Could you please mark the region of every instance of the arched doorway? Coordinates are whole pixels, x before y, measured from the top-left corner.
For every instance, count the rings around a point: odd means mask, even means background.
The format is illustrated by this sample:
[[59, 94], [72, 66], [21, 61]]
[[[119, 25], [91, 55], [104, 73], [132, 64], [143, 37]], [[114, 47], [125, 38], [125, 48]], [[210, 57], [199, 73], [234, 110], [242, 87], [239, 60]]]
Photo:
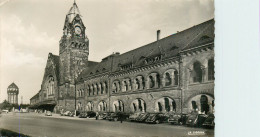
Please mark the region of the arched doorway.
[[120, 100], [116, 100], [118, 101], [114, 101], [113, 104], [113, 111], [116, 112], [121, 111], [119, 112], [124, 112], [124, 103]]
[[175, 112], [176, 110], [176, 104], [175, 100], [169, 97], [165, 97], [158, 99], [155, 104], [155, 111], [158, 112], [173, 112], [171, 111]]
[[132, 102], [130, 107], [133, 113], [134, 112], [146, 112], [146, 104], [144, 100], [140, 98], [136, 99]]
[[205, 113], [205, 114], [209, 113], [213, 113], [214, 109], [214, 98], [208, 95], [204, 94], [200, 94], [198, 95], [197, 95], [191, 98], [188, 102], [188, 108], [190, 112], [195, 111], [199, 112], [200, 113]]

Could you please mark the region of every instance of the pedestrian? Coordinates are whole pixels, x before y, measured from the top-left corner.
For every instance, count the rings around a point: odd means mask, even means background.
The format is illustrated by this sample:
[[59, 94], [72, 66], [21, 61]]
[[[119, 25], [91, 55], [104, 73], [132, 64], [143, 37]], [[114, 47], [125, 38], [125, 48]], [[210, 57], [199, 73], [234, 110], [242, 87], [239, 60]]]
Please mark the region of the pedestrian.
[[121, 123], [123, 122], [123, 118], [122, 115], [119, 114], [119, 119]]
[[98, 117], [99, 115], [97, 111], [96, 116], [96, 120], [98, 120]]

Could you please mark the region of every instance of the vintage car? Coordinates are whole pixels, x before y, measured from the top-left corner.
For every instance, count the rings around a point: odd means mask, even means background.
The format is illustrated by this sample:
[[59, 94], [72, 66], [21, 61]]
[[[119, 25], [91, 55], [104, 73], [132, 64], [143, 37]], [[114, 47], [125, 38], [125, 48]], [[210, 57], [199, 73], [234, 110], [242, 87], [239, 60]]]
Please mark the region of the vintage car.
[[129, 118], [129, 114], [128, 113], [120, 112], [117, 112], [113, 113], [109, 116], [106, 118], [110, 121], [124, 120], [125, 120]]
[[96, 112], [92, 111], [88, 111], [87, 114], [87, 118], [91, 118], [96, 117]]
[[141, 113], [136, 119], [137, 122], [145, 122], [145, 121], [150, 115], [150, 113]]
[[168, 122], [172, 124], [176, 124], [177, 126], [177, 124], [182, 125], [186, 123], [187, 118], [187, 114], [174, 114], [176, 115], [171, 115], [168, 120]]
[[99, 119], [103, 119], [103, 120], [107, 119], [107, 117], [111, 115], [111, 112], [103, 112], [105, 113], [101, 113], [99, 116]]
[[51, 111], [47, 111], [45, 114], [45, 116], [52, 116], [52, 112]]
[[65, 111], [67, 112], [62, 113], [62, 116], [70, 116], [71, 112], [69, 111]]
[[188, 126], [197, 127], [201, 127], [204, 121], [206, 120], [207, 116], [208, 115], [204, 114], [192, 113], [193, 114], [188, 115], [188, 117], [186, 121], [186, 125]]
[[79, 118], [87, 118], [87, 113], [86, 112], [82, 112], [79, 114]]
[[203, 126], [206, 127], [214, 127], [215, 125], [214, 118], [215, 120], [215, 118], [214, 114], [209, 114], [205, 121], [204, 120]]
[[141, 113], [134, 113], [130, 115], [129, 118], [130, 121], [136, 121], [136, 120], [139, 116]]
[[147, 123], [156, 123], [157, 124], [162, 123], [168, 118], [162, 113], [151, 113], [149, 117], [144, 121]]

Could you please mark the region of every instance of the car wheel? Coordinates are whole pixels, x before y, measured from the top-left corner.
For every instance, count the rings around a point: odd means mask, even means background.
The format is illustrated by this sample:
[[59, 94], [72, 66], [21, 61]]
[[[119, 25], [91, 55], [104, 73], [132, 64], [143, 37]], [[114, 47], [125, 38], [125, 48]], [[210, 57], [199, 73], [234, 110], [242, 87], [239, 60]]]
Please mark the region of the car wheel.
[[155, 123], [158, 124], [160, 123], [159, 120], [156, 120]]
[[117, 121], [118, 119], [119, 118], [114, 118], [114, 121]]

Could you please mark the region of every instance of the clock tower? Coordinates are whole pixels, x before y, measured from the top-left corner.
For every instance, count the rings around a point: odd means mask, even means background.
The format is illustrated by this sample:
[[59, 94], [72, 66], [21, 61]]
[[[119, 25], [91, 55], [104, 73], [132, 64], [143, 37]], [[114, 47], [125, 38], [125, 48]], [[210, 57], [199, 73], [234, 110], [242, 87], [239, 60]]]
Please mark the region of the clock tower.
[[60, 84], [62, 85], [65, 83], [75, 84], [74, 81], [77, 77], [80, 72], [84, 69], [87, 64], [89, 52], [89, 41], [85, 33], [86, 28], [83, 23], [81, 17], [82, 17], [80, 13], [79, 9], [76, 3], [74, 2], [72, 7], [70, 9], [66, 16], [65, 23], [63, 29], [63, 35], [59, 43], [60, 68]]

